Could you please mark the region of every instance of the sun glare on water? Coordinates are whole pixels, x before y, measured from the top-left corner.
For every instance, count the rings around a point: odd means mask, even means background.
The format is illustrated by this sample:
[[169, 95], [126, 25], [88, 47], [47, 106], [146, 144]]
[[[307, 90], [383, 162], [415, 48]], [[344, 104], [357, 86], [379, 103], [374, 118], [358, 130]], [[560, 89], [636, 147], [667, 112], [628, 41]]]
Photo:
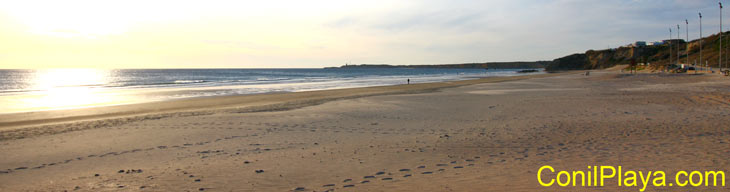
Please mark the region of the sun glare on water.
[[31, 81], [33, 85], [31, 89], [36, 90], [31, 96], [24, 97], [20, 99], [19, 105], [26, 109], [42, 110], [51, 109], [62, 109], [87, 107], [116, 102], [117, 98], [113, 95], [105, 93], [97, 87], [108, 82], [110, 71], [97, 69], [46, 69], [37, 71], [35, 76], [31, 77]]
[[39, 90], [48, 90], [61, 89], [74, 86], [89, 86], [106, 84], [110, 71], [99, 69], [43, 69], [37, 71], [33, 81], [34, 89]]

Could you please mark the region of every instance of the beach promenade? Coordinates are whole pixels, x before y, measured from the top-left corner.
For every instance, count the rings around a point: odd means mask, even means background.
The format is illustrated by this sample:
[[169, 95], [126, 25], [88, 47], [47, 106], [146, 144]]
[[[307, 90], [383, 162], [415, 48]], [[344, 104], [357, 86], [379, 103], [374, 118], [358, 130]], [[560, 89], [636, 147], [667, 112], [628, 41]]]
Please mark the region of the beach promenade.
[[[730, 162], [730, 80], [719, 75], [657, 74], [626, 75], [614, 70], [596, 70], [585, 76], [580, 72], [497, 78], [465, 81], [278, 94], [205, 98], [136, 105], [0, 116], [0, 191], [328, 191], [632, 191], [639, 191], [642, 187], [617, 186], [614, 178], [602, 187], [541, 187], [537, 176], [538, 168], [548, 164], [558, 170], [588, 170], [589, 166], [621, 166], [625, 169], [646, 171], [727, 170]], [[719, 187], [647, 187], [646, 191], [730, 190], [730, 186]], [[675, 179], [671, 174], [665, 182], [673, 183]]]

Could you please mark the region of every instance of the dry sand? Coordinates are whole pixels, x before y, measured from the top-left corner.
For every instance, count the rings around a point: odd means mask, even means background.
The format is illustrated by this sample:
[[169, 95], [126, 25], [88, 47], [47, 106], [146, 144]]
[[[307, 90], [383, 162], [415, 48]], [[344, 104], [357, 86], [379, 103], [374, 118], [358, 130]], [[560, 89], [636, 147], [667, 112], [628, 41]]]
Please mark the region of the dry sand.
[[[718, 75], [667, 75], [643, 74], [632, 76], [620, 74], [616, 71], [593, 71], [590, 76], [574, 73], [548, 74], [529, 77], [513, 77], [453, 82], [264, 95], [206, 98], [147, 104], [0, 116], [0, 191], [106, 191], [110, 190], [149, 191], [398, 191], [580, 191], [588, 190], [621, 191], [638, 191], [640, 187], [618, 187], [612, 184], [602, 187], [541, 187], [535, 174], [540, 166], [549, 165], [561, 170], [586, 170], [586, 166], [601, 165], [621, 166], [638, 170], [663, 170], [669, 172], [680, 170], [728, 170], [730, 159], [730, 80]], [[728, 190], [728, 187], [686, 188], [673, 187], [653, 188], [648, 191]]]

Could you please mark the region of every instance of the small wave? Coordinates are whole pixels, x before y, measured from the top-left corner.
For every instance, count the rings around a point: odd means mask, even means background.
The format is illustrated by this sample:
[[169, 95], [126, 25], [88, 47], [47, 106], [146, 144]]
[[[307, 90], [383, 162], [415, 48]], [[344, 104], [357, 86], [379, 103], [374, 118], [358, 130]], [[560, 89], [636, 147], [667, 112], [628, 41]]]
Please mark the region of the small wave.
[[257, 78], [256, 81], [279, 81], [290, 80], [290, 78]]
[[175, 79], [174, 84], [184, 84], [199, 83], [203, 83], [208, 81], [202, 80], [176, 80]]
[[203, 83], [209, 82], [210, 81], [201, 80], [174, 80], [176, 81], [168, 82], [170, 81], [164, 82], [119, 82], [111, 84], [106, 85], [103, 87], [112, 88], [120, 88], [127, 87], [125, 88], [146, 87], [169, 86], [180, 85], [190, 84]]
[[0, 90], [0, 94], [4, 94], [21, 93], [28, 92], [43, 91], [39, 89], [10, 89], [8, 90]]

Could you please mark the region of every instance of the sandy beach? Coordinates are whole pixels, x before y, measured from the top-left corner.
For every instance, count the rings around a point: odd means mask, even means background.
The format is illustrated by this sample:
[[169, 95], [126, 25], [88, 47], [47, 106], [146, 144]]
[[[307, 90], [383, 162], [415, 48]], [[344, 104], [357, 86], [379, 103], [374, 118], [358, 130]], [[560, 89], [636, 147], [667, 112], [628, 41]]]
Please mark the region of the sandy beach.
[[[616, 186], [614, 180], [602, 187], [543, 187], [537, 181], [537, 170], [546, 164], [561, 170], [585, 170], [589, 166], [609, 165], [644, 171], [717, 170], [730, 172], [730, 79], [718, 75], [658, 74], [627, 75], [615, 70], [598, 70], [585, 77], [581, 71], [448, 82], [274, 94], [214, 97], [96, 108], [0, 115], [0, 191], [329, 191], [639, 191], [642, 187]], [[730, 186], [718, 187], [647, 187], [645, 191], [730, 190]], [[667, 183], [674, 182], [674, 176], [667, 176]]]

